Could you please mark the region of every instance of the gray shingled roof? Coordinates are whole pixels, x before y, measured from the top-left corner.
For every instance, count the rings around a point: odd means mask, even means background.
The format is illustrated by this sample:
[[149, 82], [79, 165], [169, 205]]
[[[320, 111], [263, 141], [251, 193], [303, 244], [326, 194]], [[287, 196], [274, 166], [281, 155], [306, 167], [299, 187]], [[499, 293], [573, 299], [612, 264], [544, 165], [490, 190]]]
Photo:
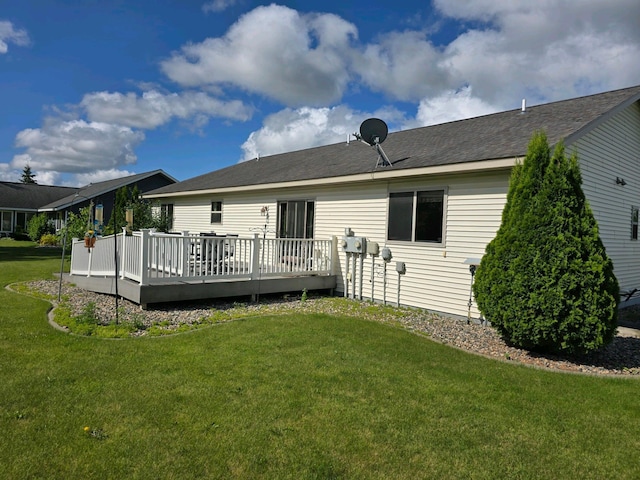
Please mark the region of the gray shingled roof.
[[[519, 109], [437, 125], [390, 133], [383, 145], [384, 151], [396, 170], [488, 160], [521, 157], [525, 155], [532, 134], [539, 130], [545, 131], [551, 146], [564, 139], [567, 146], [613, 113], [640, 99], [640, 85], [634, 87], [562, 101], [528, 107], [525, 114]], [[318, 179], [373, 172], [376, 168], [377, 152], [371, 147], [355, 141], [348, 144], [342, 143], [275, 155], [240, 163], [152, 191], [148, 195], [198, 191], [234, 187]]]
[[66, 208], [72, 204], [76, 199], [76, 192], [82, 197], [91, 199], [134, 183], [150, 177], [157, 174], [163, 175], [174, 182], [176, 180], [162, 170], [158, 169], [153, 171], [143, 173], [95, 183], [83, 187], [72, 189], [71, 193], [64, 197], [40, 206], [40, 210], [50, 210], [55, 211]]
[[34, 184], [28, 184], [9, 182], [0, 182], [0, 209], [5, 209], [30, 210], [37, 211], [42, 205], [56, 201], [67, 196], [71, 193], [75, 192], [77, 189], [66, 187], [53, 186]]

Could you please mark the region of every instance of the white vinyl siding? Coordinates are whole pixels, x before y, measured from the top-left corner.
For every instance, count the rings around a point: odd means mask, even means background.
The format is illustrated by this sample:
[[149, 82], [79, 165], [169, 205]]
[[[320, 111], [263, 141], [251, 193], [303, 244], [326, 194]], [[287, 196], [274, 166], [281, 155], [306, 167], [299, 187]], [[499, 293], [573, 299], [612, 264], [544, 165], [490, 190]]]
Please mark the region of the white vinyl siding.
[[[583, 189], [598, 222], [600, 234], [609, 256], [614, 264], [614, 272], [623, 291], [640, 287], [640, 242], [631, 239], [630, 230], [630, 217], [632, 206], [640, 205], [640, 115], [640, 105], [636, 102], [590, 132], [567, 149], [567, 154], [577, 151], [583, 180]], [[616, 178], [622, 178], [627, 185], [616, 184]]]
[[[400, 304], [463, 316], [467, 316], [467, 306], [471, 276], [464, 259], [482, 257], [486, 245], [495, 235], [499, 227], [508, 187], [509, 171], [486, 174], [463, 175], [387, 183], [379, 183], [332, 191], [326, 189], [316, 197], [316, 238], [341, 237], [348, 226], [358, 236], [362, 236], [379, 244], [381, 248], [386, 244], [391, 250], [393, 257], [387, 268], [387, 279], [386, 302], [395, 304], [397, 300], [398, 276], [395, 269], [396, 261], [405, 262], [407, 270], [400, 280]], [[399, 191], [404, 188], [447, 189], [447, 197], [444, 245], [418, 242], [385, 242], [387, 225], [388, 191]], [[379, 256], [375, 258], [373, 299], [381, 302], [384, 296], [382, 275], [384, 262]], [[371, 281], [372, 257], [367, 255], [363, 264], [363, 297], [368, 298], [372, 296]], [[339, 247], [338, 284], [337, 290], [344, 291], [345, 256]], [[479, 314], [473, 304], [472, 315], [477, 318]]]
[[[267, 236], [273, 239], [277, 225], [277, 201], [306, 199], [315, 201], [314, 239], [342, 238], [346, 228], [351, 228], [356, 235], [390, 248], [394, 259], [387, 265], [386, 301], [393, 304], [397, 302], [398, 276], [395, 269], [396, 261], [405, 261], [407, 270], [400, 280], [400, 304], [412, 306], [466, 317], [470, 282], [469, 266], [463, 263], [466, 258], [481, 258], [488, 242], [494, 237], [499, 225], [508, 187], [509, 170], [491, 173], [441, 176], [432, 179], [427, 177], [396, 182], [376, 181], [337, 187], [294, 188], [257, 194], [224, 194], [224, 222], [213, 230], [217, 233], [233, 233], [245, 236], [262, 233], [266, 218], [260, 214], [261, 208], [268, 205], [270, 214]], [[404, 189], [431, 190], [446, 190], [444, 239], [442, 244], [423, 242], [386, 242], [389, 192]], [[205, 232], [210, 230], [210, 197], [202, 196], [198, 198], [175, 198], [175, 231]], [[373, 297], [377, 302], [383, 299], [383, 260], [375, 256]], [[363, 263], [363, 298], [372, 298], [372, 256], [367, 254]], [[337, 292], [344, 292], [345, 256], [339, 246], [337, 263], [338, 281]], [[479, 316], [474, 304], [472, 316]]]
[[[400, 279], [400, 303], [461, 316], [467, 316], [467, 305], [471, 278], [468, 265], [463, 262], [468, 258], [481, 258], [487, 244], [495, 235], [499, 227], [508, 189], [509, 171], [500, 173], [468, 175], [445, 177], [447, 184], [446, 226], [444, 245], [436, 245], [400, 242], [388, 242], [393, 258], [387, 270], [387, 302], [396, 303], [398, 275], [395, 270], [395, 261], [405, 261], [407, 271]], [[477, 318], [478, 314], [474, 301], [472, 315]], [[382, 288], [382, 282], [376, 281], [376, 289]]]

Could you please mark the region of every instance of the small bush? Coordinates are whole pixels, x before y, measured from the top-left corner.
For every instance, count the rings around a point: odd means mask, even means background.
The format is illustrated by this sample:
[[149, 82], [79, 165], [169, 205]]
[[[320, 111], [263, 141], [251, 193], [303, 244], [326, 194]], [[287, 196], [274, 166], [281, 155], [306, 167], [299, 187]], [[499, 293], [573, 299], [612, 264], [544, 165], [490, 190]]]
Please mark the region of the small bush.
[[30, 240], [30, 238], [27, 232], [22, 227], [18, 225], [15, 230], [11, 235], [11, 238], [21, 241], [26, 241]]
[[96, 310], [96, 306], [95, 302], [88, 302], [84, 307], [81, 314], [76, 318], [76, 323], [83, 325], [97, 325], [99, 321]]
[[41, 236], [39, 243], [42, 246], [54, 246], [58, 245], [58, 237], [54, 234], [45, 234]]
[[46, 214], [42, 213], [32, 217], [29, 221], [27, 228], [29, 237], [35, 242], [39, 242], [41, 237], [46, 234], [51, 234], [55, 233], [55, 229], [50, 223]]

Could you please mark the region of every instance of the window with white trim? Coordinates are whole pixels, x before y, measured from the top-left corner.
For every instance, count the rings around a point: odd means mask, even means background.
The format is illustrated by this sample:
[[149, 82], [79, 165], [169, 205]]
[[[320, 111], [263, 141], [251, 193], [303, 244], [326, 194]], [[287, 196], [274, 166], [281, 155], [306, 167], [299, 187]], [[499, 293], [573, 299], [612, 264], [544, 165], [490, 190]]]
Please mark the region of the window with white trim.
[[0, 214], [0, 231], [7, 232], [11, 232], [13, 231], [12, 226], [12, 212], [10, 211], [1, 211]]
[[278, 201], [278, 229], [277, 234], [278, 238], [299, 238], [312, 239], [314, 235], [314, 201], [306, 200], [296, 200], [292, 201]]
[[211, 224], [221, 224], [222, 222], [222, 214], [223, 202], [221, 201], [212, 201], [211, 204]]
[[387, 239], [392, 240], [435, 243], [443, 243], [445, 199], [445, 190], [431, 190], [419, 191], [394, 192], [389, 194], [389, 210]]
[[160, 204], [160, 217], [169, 232], [173, 229], [174, 205], [171, 202], [166, 204]]

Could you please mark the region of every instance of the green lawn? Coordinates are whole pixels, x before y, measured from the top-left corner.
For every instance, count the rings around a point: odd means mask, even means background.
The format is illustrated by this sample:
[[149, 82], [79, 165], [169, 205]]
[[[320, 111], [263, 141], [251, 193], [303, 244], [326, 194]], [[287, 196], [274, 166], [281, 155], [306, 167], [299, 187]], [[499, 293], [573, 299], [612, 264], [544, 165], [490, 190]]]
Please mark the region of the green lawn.
[[[1, 289], [0, 302], [0, 478], [145, 478], [395, 479], [438, 478], [535, 479], [610, 479], [640, 478], [640, 384], [637, 379], [600, 378], [541, 371], [470, 355], [392, 326], [370, 321], [324, 315], [286, 315], [241, 320], [170, 337], [111, 340], [67, 335], [50, 327], [46, 321], [47, 303]], [[59, 249], [36, 249], [31, 244], [0, 239], [0, 284], [51, 277], [60, 267]]]

